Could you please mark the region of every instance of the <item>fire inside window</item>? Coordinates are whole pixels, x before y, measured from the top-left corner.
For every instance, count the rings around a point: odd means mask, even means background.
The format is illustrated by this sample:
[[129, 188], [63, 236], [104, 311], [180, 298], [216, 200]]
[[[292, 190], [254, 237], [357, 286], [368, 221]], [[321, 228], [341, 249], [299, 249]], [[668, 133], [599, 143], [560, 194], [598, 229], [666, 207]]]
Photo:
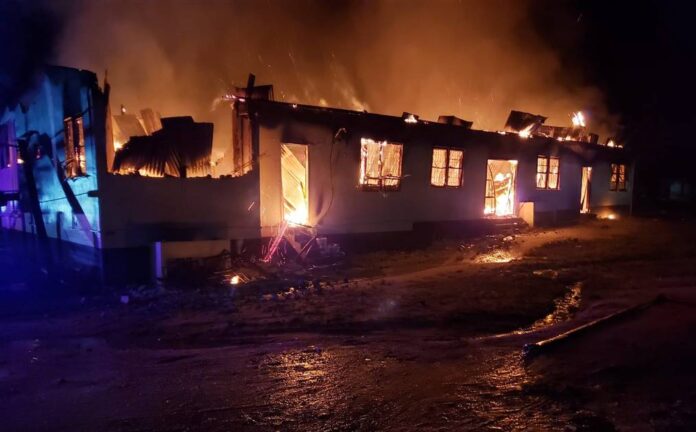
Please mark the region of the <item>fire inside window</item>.
[[400, 144], [389, 143], [385, 141], [378, 142], [371, 139], [361, 138], [361, 147], [360, 184], [363, 188], [379, 190], [395, 190], [400, 186], [403, 146]]
[[447, 186], [450, 187], [460, 187], [462, 183], [462, 176], [463, 158], [464, 152], [461, 150], [438, 148], [433, 148], [433, 157], [431, 173], [431, 185], [441, 187]]
[[69, 118], [64, 119], [64, 134], [65, 156], [65, 172], [67, 178], [74, 178], [86, 175], [86, 159], [83, 120], [82, 117]]
[[546, 189], [557, 190], [560, 188], [559, 173], [560, 159], [556, 157], [538, 156], [537, 161], [537, 166], [536, 185], [537, 189]]
[[627, 179], [626, 164], [611, 164], [610, 191], [626, 191]]

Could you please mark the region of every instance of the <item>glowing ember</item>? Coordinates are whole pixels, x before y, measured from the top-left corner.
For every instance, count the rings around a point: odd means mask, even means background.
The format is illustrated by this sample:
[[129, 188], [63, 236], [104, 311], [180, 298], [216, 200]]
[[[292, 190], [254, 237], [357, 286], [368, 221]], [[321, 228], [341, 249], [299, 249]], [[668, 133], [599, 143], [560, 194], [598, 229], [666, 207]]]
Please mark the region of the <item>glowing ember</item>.
[[267, 263], [271, 262], [272, 259], [279, 246], [282, 239], [283, 239], [288, 226], [287, 222], [283, 222], [280, 226], [276, 235], [273, 239], [265, 256], [261, 261]]
[[233, 275], [230, 280], [230, 284], [232, 285], [236, 285], [240, 283], [240, 277], [237, 275]]
[[412, 114], [409, 114], [408, 116], [404, 118], [404, 122], [408, 123], [413, 124], [418, 122], [417, 118]]
[[515, 259], [515, 256], [511, 252], [504, 250], [500, 249], [496, 249], [488, 253], [477, 256], [475, 260], [476, 263], [486, 264], [501, 263], [507, 263]]
[[585, 127], [586, 123], [584, 114], [580, 111], [573, 113], [572, 119], [572, 123], [574, 127]]
[[607, 143], [607, 146], [610, 147], [616, 147], [616, 145], [615, 141], [610, 139]]
[[146, 177], [163, 178], [165, 174], [161, 174], [155, 171], [148, 168], [141, 168], [137, 171], [140, 176]]

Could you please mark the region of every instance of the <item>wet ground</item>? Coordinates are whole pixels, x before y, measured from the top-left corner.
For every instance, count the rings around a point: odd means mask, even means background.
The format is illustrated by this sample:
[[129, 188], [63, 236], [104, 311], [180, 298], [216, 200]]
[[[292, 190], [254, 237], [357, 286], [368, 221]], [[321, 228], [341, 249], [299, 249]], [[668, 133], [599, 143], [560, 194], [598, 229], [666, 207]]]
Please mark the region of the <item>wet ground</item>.
[[[532, 230], [507, 239], [480, 239], [464, 244], [441, 244], [425, 251], [378, 253], [355, 257], [335, 282], [318, 289], [300, 287], [274, 295], [240, 295], [229, 288], [167, 291], [119, 303], [121, 293], [93, 295], [69, 290], [52, 292], [44, 279], [39, 291], [22, 277], [5, 275], [0, 320], [0, 412], [4, 430], [109, 430], [118, 431], [257, 430], [320, 431], [393, 430], [693, 430], [693, 372], [668, 359], [696, 359], [689, 335], [696, 327], [689, 304], [696, 284], [696, 232], [691, 224], [640, 220], [609, 224], [600, 222], [555, 230]], [[584, 337], [560, 352], [525, 361], [522, 346], [553, 336], [597, 318], [654, 297], [659, 291], [679, 300], [646, 315], [648, 332], [641, 320], [633, 320], [625, 330]], [[2, 265], [24, 270], [6, 242], [0, 249]], [[660, 351], [665, 353], [644, 364], [630, 363], [640, 351]], [[654, 344], [631, 338], [644, 333], [654, 335]]]

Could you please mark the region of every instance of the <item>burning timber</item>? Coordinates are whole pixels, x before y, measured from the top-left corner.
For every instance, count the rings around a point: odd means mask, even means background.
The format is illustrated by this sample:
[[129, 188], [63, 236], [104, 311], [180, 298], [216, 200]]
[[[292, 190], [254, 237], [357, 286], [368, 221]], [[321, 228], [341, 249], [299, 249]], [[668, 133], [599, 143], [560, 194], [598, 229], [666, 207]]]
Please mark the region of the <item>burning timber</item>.
[[472, 129], [472, 123], [446, 113], [433, 122], [407, 112], [400, 117], [274, 101], [272, 85], [257, 86], [252, 75], [246, 88], [236, 88], [220, 100], [229, 105], [232, 137], [223, 155], [212, 155], [212, 123], [198, 123], [190, 117], [161, 118], [152, 108], [134, 114], [110, 112], [108, 82], [100, 87], [94, 73], [69, 68], [49, 67], [26, 113], [19, 108], [5, 110], [0, 120], [0, 163], [1, 220], [3, 228], [32, 233], [49, 241], [69, 244], [77, 260], [107, 280], [163, 278], [174, 261], [219, 256], [223, 251], [268, 263], [299, 262], [340, 256], [344, 251], [423, 245], [438, 237], [464, 235], [517, 221], [537, 225], [571, 222], [586, 214], [615, 218], [630, 211], [632, 199], [633, 160], [613, 137], [604, 145], [588, 130], [584, 113], [573, 113], [570, 126], [547, 126], [545, 117], [513, 110], [503, 130], [491, 132]]

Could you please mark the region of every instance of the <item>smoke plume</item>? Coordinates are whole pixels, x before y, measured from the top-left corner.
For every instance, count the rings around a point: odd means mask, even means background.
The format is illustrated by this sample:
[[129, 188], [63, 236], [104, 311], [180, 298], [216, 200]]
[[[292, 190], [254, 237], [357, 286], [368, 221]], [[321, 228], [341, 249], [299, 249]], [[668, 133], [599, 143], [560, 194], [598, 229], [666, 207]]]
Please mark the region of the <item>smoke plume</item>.
[[274, 83], [276, 100], [332, 106], [398, 115], [407, 110], [427, 119], [436, 119], [439, 114], [452, 114], [474, 122], [475, 129], [501, 130], [511, 108], [548, 116], [548, 124], [570, 125], [571, 112], [582, 109], [589, 113], [589, 127], [594, 130], [607, 118], [600, 91], [580, 84], [577, 72], [564, 70], [557, 56], [534, 30], [527, 0], [447, 1], [313, 1], [309, 0], [203, 1], [168, 0], [162, 1], [100, 0], [61, 3], [58, 7], [66, 19], [58, 62], [108, 74], [113, 93], [112, 104], [134, 108], [151, 107], [165, 115], [192, 115], [198, 120], [216, 121], [216, 147], [221, 148], [228, 132], [226, 107], [211, 108], [211, 102], [231, 85], [244, 85], [249, 71], [257, 75], [257, 83]]

